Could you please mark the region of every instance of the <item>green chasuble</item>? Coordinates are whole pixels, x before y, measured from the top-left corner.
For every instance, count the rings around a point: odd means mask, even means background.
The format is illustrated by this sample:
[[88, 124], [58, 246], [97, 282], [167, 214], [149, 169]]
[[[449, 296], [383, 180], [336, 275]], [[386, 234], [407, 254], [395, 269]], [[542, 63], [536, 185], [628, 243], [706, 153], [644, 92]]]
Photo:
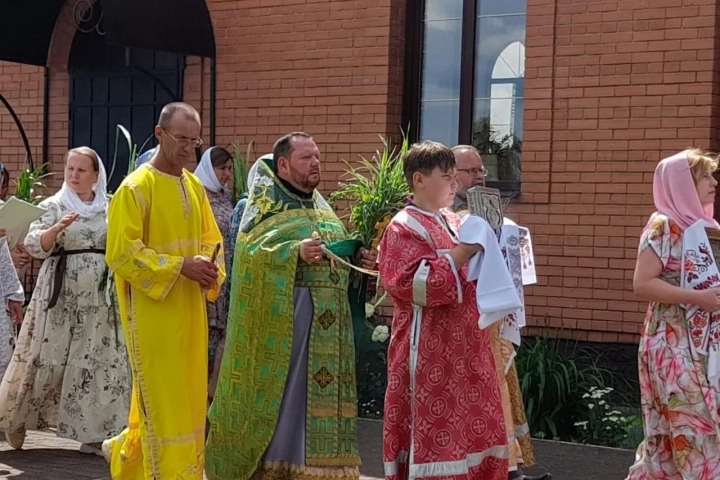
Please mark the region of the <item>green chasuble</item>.
[[310, 287], [314, 308], [308, 353], [306, 432], [306, 465], [292, 477], [299, 479], [322, 477], [322, 468], [353, 467], [355, 474], [332, 476], [338, 480], [357, 479], [357, 466], [361, 465], [356, 443], [357, 408], [353, 330], [348, 296], [349, 284], [349, 267], [324, 261], [310, 265], [299, 259], [300, 242], [316, 233], [330, 248], [334, 245], [347, 251], [348, 233], [330, 206], [317, 191], [307, 200], [294, 195], [276, 178], [269, 163], [261, 160], [241, 223], [236, 243], [225, 349], [216, 392], [209, 414], [211, 428], [206, 447], [206, 475], [213, 480], [248, 480], [256, 471], [275, 431], [288, 373], [293, 337], [294, 287]]

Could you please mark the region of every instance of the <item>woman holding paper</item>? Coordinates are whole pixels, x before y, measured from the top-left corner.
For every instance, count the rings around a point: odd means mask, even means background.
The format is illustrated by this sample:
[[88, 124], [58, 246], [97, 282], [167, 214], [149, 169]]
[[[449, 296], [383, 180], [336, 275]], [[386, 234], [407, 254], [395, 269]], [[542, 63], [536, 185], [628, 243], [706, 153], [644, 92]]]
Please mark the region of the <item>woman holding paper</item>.
[[637, 450], [638, 460], [629, 470], [629, 480], [713, 479], [720, 478], [720, 337], [720, 280], [705, 228], [720, 228], [712, 216], [717, 182], [713, 176], [718, 166], [717, 158], [696, 149], [679, 153], [660, 162], [655, 171], [653, 185], [653, 199], [657, 211], [652, 215], [641, 236], [633, 284], [636, 295], [650, 301], [639, 349], [639, 371], [645, 438]]
[[0, 299], [2, 303], [0, 307], [0, 377], [1, 379], [10, 361], [14, 346], [13, 325], [21, 323], [23, 314], [22, 305], [24, 301], [24, 290], [14, 268], [7, 242], [6, 231], [0, 228]]
[[82, 147], [68, 151], [65, 163], [65, 180], [60, 191], [40, 204], [47, 212], [31, 225], [24, 245], [34, 258], [44, 259], [33, 295], [24, 319], [13, 357], [0, 386], [0, 430], [4, 430], [8, 443], [15, 449], [22, 448], [26, 430], [57, 426], [57, 436], [82, 442], [81, 452], [101, 455], [99, 447], [102, 440], [120, 432], [125, 425], [129, 409], [130, 375], [126, 351], [120, 325], [107, 285], [108, 271], [104, 257], [107, 227], [106, 174], [102, 163], [93, 149]]
[[[202, 183], [206, 191], [213, 213], [216, 222], [224, 239], [223, 249], [226, 259], [230, 258], [227, 253], [235, 246], [230, 244], [229, 235], [230, 220], [233, 212], [233, 205], [230, 192], [226, 186], [233, 176], [232, 158], [229, 152], [221, 147], [210, 147], [203, 155], [194, 173]], [[214, 392], [223, 351], [228, 312], [228, 306], [224, 284], [216, 301], [207, 303], [207, 310], [209, 330], [209, 358], [208, 372], [209, 386], [208, 393], [211, 401]], [[230, 265], [226, 263], [225, 267], [229, 277], [231, 270]]]
[[[24, 237], [24, 233], [22, 238], [8, 238], [8, 246], [11, 252], [12, 259], [18, 275], [22, 275], [22, 271], [31, 262], [31, 256], [27, 253], [22, 244]], [[10, 181], [10, 176], [9, 172], [3, 163], [0, 161], [0, 206], [3, 204], [7, 197], [9, 191]]]

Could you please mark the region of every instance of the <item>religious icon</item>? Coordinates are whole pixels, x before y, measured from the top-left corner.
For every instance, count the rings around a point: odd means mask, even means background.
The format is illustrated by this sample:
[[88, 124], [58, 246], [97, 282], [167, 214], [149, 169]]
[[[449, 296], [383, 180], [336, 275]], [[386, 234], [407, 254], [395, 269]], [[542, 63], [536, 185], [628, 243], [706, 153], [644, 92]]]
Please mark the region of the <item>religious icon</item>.
[[468, 206], [472, 215], [476, 215], [485, 219], [495, 231], [499, 231], [503, 224], [503, 204], [499, 190], [485, 187], [474, 187], [468, 190], [467, 195]]
[[705, 228], [708, 237], [713, 256], [715, 260], [716, 265], [720, 268], [720, 229], [714, 228]]

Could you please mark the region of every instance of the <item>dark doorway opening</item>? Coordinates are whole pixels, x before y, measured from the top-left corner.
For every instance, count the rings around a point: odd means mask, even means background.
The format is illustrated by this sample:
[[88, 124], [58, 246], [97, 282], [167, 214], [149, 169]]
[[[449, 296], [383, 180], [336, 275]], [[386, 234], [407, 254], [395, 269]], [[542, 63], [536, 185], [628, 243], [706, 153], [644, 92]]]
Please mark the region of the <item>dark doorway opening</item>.
[[185, 61], [184, 56], [171, 53], [123, 47], [107, 43], [102, 30], [100, 7], [96, 1], [95, 10], [79, 27], [72, 44], [69, 62], [70, 83], [69, 96], [69, 147], [89, 146], [97, 151], [103, 160], [109, 176], [115, 159], [114, 172], [108, 180], [108, 190], [114, 191], [128, 172], [129, 151], [126, 140], [118, 131], [117, 125], [125, 126], [138, 150], [146, 141], [145, 150], [156, 146], [156, 140], [151, 136], [161, 110], [165, 104], [182, 99]]

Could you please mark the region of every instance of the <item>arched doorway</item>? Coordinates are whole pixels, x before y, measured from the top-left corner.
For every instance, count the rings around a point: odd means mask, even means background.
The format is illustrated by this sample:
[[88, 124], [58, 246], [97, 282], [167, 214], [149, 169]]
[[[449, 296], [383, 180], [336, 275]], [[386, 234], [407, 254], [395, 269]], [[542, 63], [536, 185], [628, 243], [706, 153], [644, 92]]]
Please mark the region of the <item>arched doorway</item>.
[[122, 125], [127, 129], [138, 148], [147, 140], [146, 148], [151, 148], [156, 143], [152, 133], [161, 109], [165, 104], [182, 99], [185, 61], [183, 55], [111, 45], [107, 42], [103, 30], [100, 4], [96, 2], [79, 23], [71, 48], [68, 66], [70, 75], [69, 96], [69, 147], [87, 145], [96, 150], [103, 159], [109, 175], [115, 158], [114, 172], [109, 180], [108, 188], [112, 191], [118, 186], [128, 171], [129, 150], [124, 137], [118, 137], [117, 125]]

